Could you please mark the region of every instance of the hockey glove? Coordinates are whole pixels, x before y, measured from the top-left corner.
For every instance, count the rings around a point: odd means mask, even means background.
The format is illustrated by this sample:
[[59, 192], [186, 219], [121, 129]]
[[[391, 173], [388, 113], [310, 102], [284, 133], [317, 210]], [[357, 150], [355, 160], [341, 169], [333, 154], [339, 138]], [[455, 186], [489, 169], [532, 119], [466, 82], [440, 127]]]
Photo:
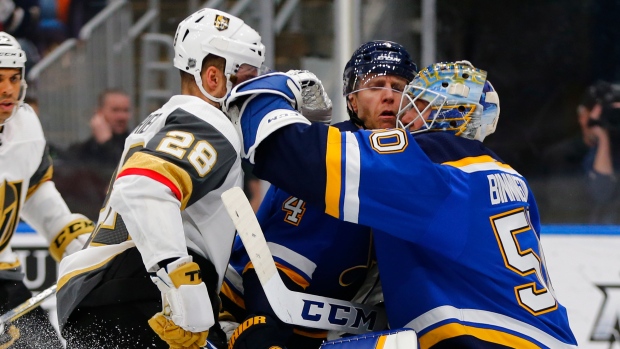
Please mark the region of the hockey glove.
[[191, 256], [186, 256], [168, 264], [166, 268], [161, 268], [152, 279], [162, 293], [162, 299], [163, 311], [157, 314], [149, 320], [149, 324], [157, 334], [173, 348], [198, 348], [205, 345], [209, 329], [215, 322], [209, 295], [206, 286], [202, 281], [199, 266], [193, 262]]
[[300, 86], [297, 79], [282, 73], [271, 73], [247, 81], [236, 86], [227, 98], [223, 108], [235, 126], [242, 140], [243, 146], [241, 154], [242, 158], [247, 159], [254, 164], [254, 153], [259, 144], [273, 132], [289, 124], [298, 123], [310, 124], [308, 120], [301, 114], [302, 99]]
[[81, 215], [76, 215], [81, 217], [71, 222], [61, 229], [61, 230], [54, 238], [51, 243], [49, 248], [51, 256], [58, 262], [63, 258], [82, 249], [87, 242], [94, 227], [94, 225], [92, 221]]
[[0, 349], [10, 348], [20, 337], [20, 332], [18, 328], [13, 325], [9, 325], [5, 332], [0, 334]]
[[302, 115], [312, 122], [319, 122], [327, 124], [331, 123], [332, 113], [332, 102], [326, 92], [320, 79], [317, 78], [315, 74], [306, 70], [289, 70], [286, 74], [297, 80], [298, 83], [301, 87], [301, 97], [302, 95], [301, 111]]
[[229, 341], [228, 349], [286, 349], [284, 346], [285, 338], [284, 338], [276, 320], [266, 315], [255, 315], [248, 318], [237, 327]]

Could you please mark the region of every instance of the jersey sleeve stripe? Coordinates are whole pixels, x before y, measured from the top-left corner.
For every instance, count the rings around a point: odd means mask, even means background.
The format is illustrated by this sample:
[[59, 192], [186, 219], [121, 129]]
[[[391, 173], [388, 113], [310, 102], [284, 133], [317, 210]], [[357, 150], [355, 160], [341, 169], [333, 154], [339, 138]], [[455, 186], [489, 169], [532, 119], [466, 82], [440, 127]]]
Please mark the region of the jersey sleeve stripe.
[[358, 223], [359, 209], [360, 202], [359, 198], [360, 168], [361, 170], [359, 144], [357, 138], [353, 133], [348, 132], [343, 134], [346, 140], [345, 145], [345, 157], [346, 161], [342, 161], [345, 167], [345, 185], [343, 209], [343, 213], [344, 220], [354, 223]]
[[191, 179], [187, 172], [178, 166], [158, 157], [142, 152], [137, 152], [128, 159], [119, 172], [117, 178], [129, 175], [139, 175], [148, 177], [167, 186], [181, 203], [181, 209], [185, 208], [191, 196], [193, 187]]
[[470, 173], [481, 171], [498, 170], [514, 174], [519, 175], [516, 171], [506, 164], [501, 163], [491, 157], [487, 155], [472, 157], [468, 157], [457, 161], [445, 162], [442, 164], [457, 168], [465, 172]]
[[295, 251], [284, 246], [270, 241], [267, 243], [271, 252], [275, 258], [278, 258], [285, 262], [289, 264], [293, 267], [298, 269], [301, 273], [305, 274], [310, 280], [317, 266], [314, 262], [303, 255], [296, 252]]
[[486, 342], [494, 343], [513, 348], [534, 349], [540, 349], [539, 345], [535, 344], [530, 341], [512, 334], [492, 329], [478, 328], [454, 323], [450, 323], [437, 328], [423, 335], [419, 338], [420, 346], [424, 348], [429, 348], [444, 340], [459, 336], [472, 336]]
[[36, 191], [42, 184], [52, 179], [53, 173], [53, 166], [49, 166], [43, 176], [35, 183], [30, 183], [29, 186], [26, 197], [27, 201]]
[[341, 173], [342, 145], [340, 132], [337, 128], [329, 126], [328, 131], [326, 153], [326, 175], [325, 210], [326, 213], [336, 218], [340, 218], [339, 209], [341, 190]]
[[167, 186], [173, 192], [175, 196], [180, 202], [183, 198], [181, 192], [177, 186], [171, 181], [163, 175], [153, 170], [148, 169], [132, 168], [127, 168], [120, 173], [117, 177], [118, 178], [129, 175], [139, 175], [148, 177]]
[[222, 285], [221, 290], [220, 292], [228, 298], [235, 304], [239, 307], [245, 309], [245, 302], [243, 296], [238, 294], [237, 291], [226, 282], [223, 282]]

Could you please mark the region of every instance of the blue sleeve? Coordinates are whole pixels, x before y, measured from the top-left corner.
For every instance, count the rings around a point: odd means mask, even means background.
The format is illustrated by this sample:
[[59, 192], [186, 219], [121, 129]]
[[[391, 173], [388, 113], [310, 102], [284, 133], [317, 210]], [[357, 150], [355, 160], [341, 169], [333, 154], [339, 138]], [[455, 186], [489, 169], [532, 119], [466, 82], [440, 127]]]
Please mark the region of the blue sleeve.
[[307, 125], [301, 124], [293, 124], [280, 129], [261, 143], [257, 150], [256, 161], [253, 172], [256, 176], [272, 183], [292, 194], [303, 199], [319, 208], [324, 209], [325, 205], [324, 201], [326, 180], [325, 157], [328, 126], [320, 124]]

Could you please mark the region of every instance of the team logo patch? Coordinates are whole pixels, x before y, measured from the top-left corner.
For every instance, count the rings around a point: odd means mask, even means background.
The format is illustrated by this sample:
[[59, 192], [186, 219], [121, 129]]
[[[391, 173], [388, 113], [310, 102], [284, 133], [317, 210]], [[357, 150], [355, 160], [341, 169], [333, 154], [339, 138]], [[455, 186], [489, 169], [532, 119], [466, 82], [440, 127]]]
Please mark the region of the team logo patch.
[[215, 19], [214, 25], [216, 29], [217, 29], [220, 31], [226, 30], [228, 28], [230, 19], [229, 18], [222, 15], [217, 15]]
[[0, 184], [0, 251], [4, 250], [9, 243], [19, 221], [20, 202], [22, 187], [22, 181], [12, 182], [5, 181]]

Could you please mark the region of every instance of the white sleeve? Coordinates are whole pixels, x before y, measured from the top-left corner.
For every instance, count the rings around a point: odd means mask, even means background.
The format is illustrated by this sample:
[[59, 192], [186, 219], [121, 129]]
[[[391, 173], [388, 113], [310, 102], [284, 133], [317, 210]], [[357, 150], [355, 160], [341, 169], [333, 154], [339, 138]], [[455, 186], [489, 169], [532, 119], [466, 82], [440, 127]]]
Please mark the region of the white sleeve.
[[148, 271], [156, 271], [156, 264], [165, 259], [182, 257], [188, 255], [180, 210], [181, 203], [167, 186], [145, 176], [133, 175], [116, 178], [110, 199], [110, 205], [122, 218], [132, 239], [141, 254], [144, 264]]
[[72, 222], [77, 220], [90, 222], [91, 227], [92, 223], [86, 216], [76, 213], [72, 213], [52, 181], [43, 182], [37, 189], [26, 201], [22, 210], [21, 215], [23, 219], [49, 242], [53, 240], [59, 232]]
[[65, 202], [52, 181], [46, 181], [40, 185], [26, 201], [22, 210], [21, 217], [50, 243], [50, 251], [53, 257], [58, 261], [64, 253], [67, 245], [79, 235], [89, 233], [93, 230], [93, 222], [82, 214], [71, 213]]

